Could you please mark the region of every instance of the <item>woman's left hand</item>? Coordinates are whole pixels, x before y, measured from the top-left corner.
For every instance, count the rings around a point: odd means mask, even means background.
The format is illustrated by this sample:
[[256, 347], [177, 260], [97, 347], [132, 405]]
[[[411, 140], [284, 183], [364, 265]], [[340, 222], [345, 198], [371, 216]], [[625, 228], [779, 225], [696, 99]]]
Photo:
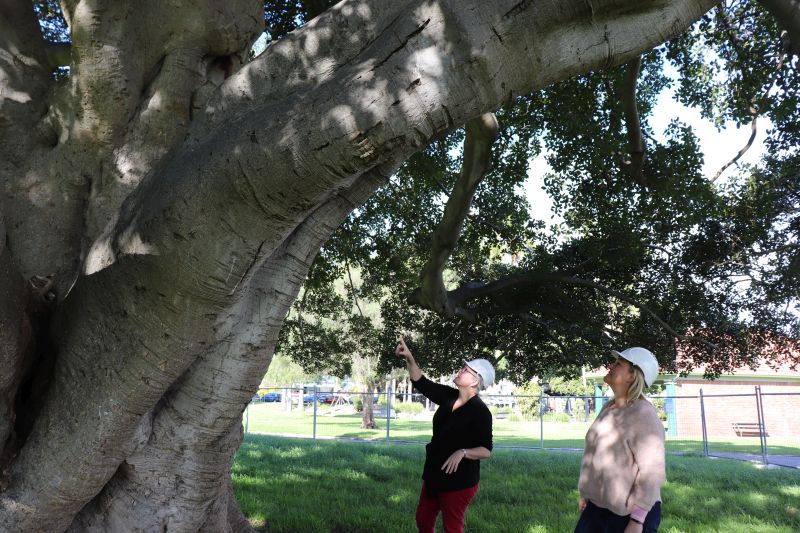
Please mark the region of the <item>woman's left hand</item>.
[[632, 521], [629, 521], [624, 531], [624, 533], [641, 533], [643, 530], [643, 524], [640, 524], [635, 522], [631, 520]]
[[460, 449], [452, 453], [450, 457], [445, 462], [441, 469], [445, 471], [446, 474], [450, 474], [456, 471], [461, 461], [465, 456], [464, 450]]

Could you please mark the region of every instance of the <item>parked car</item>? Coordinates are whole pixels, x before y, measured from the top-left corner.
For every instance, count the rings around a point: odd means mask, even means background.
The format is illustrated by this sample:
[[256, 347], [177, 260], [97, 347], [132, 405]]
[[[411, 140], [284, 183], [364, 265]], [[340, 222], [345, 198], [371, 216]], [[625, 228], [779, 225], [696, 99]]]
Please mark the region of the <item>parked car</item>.
[[[310, 404], [314, 402], [314, 393], [310, 394], [303, 395], [303, 404]], [[325, 403], [325, 398], [328, 396], [333, 396], [329, 393], [317, 393], [316, 398], [318, 403]]]
[[515, 401], [513, 397], [509, 395], [497, 395], [493, 396], [490, 396], [485, 400], [488, 405], [500, 408], [509, 407], [513, 408], [515, 405]]
[[280, 402], [282, 398], [281, 393], [275, 392], [269, 392], [271, 393], [266, 393], [261, 396], [260, 399], [263, 402]]

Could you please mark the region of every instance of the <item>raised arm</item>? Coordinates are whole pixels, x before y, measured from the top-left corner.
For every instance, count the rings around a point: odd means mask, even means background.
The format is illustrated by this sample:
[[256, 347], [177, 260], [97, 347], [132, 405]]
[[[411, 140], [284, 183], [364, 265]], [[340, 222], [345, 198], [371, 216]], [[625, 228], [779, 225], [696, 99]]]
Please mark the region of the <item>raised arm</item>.
[[412, 354], [406, 345], [402, 336], [400, 336], [395, 352], [396, 355], [405, 359], [412, 382], [417, 390], [437, 405], [441, 405], [455, 398], [458, 394], [457, 390], [451, 387], [434, 382], [426, 378], [417, 364]]
[[422, 373], [413, 356], [404, 341], [403, 336], [400, 336], [395, 352], [398, 357], [405, 359], [410, 376], [413, 381], [417, 381], [422, 377]]

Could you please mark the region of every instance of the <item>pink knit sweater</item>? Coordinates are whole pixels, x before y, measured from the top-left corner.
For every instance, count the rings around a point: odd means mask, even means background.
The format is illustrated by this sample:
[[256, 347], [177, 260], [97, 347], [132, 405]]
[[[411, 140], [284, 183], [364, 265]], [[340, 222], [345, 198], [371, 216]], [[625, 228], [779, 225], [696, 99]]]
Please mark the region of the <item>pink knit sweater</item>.
[[585, 440], [585, 447], [578, 486], [581, 497], [590, 500], [596, 505], [610, 510], [616, 514], [624, 516], [633, 513], [636, 507], [649, 511], [656, 502], [661, 500], [660, 488], [665, 483], [665, 431], [654, 406], [647, 400], [640, 398], [624, 408], [615, 407], [612, 400], [605, 406], [588, 431]]

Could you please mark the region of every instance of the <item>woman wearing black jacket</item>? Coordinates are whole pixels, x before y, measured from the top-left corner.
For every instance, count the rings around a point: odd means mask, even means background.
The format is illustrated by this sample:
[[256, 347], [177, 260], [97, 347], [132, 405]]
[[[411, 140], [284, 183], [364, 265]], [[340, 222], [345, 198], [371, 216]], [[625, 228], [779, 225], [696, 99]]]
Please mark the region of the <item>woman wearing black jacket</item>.
[[439, 406], [433, 418], [433, 434], [430, 442], [426, 447], [426, 458], [422, 476], [423, 484], [416, 514], [417, 529], [423, 533], [433, 533], [438, 512], [442, 512], [445, 533], [463, 533], [466, 510], [478, 489], [480, 476], [480, 460], [489, 458], [492, 447], [492, 415], [478, 395], [478, 391], [484, 389], [494, 381], [494, 369], [486, 359], [478, 359], [465, 363], [454, 380], [455, 388], [432, 382], [423, 375], [413, 356], [401, 337], [395, 351], [396, 355], [405, 359], [412, 381], [417, 390]]

